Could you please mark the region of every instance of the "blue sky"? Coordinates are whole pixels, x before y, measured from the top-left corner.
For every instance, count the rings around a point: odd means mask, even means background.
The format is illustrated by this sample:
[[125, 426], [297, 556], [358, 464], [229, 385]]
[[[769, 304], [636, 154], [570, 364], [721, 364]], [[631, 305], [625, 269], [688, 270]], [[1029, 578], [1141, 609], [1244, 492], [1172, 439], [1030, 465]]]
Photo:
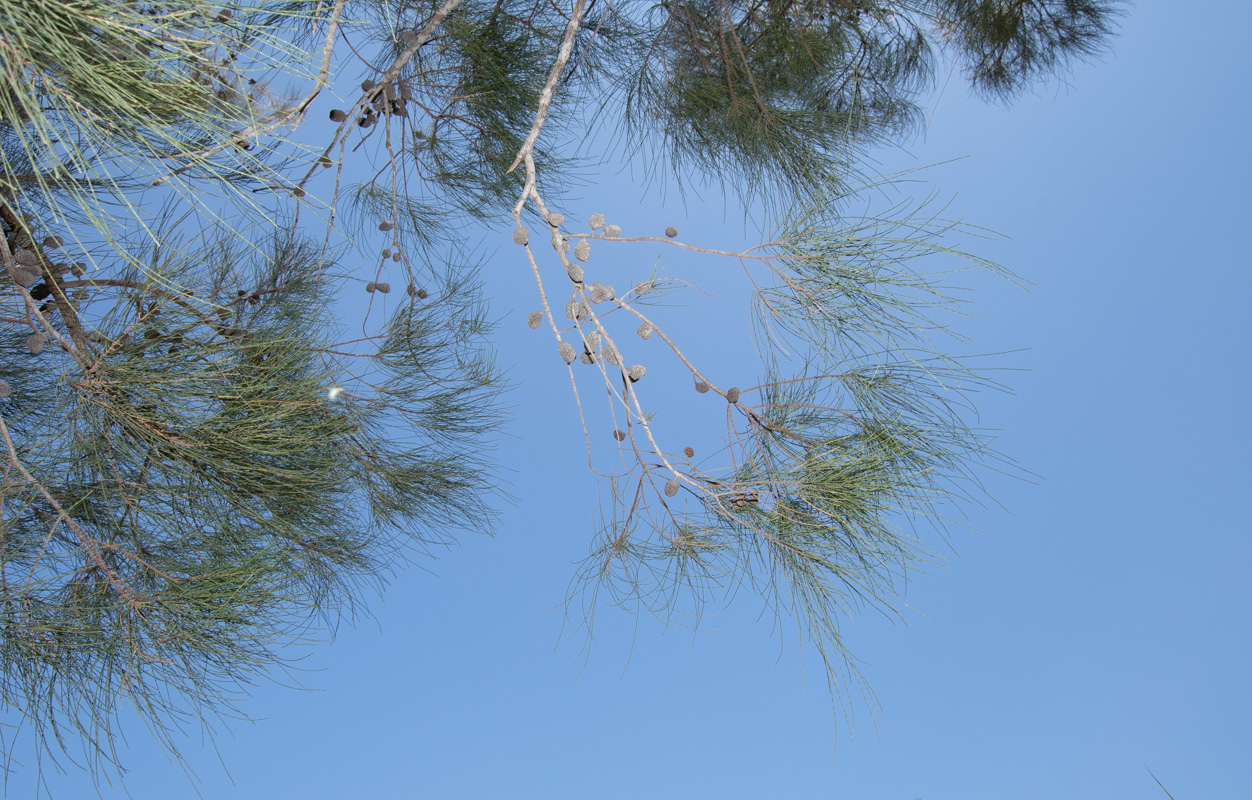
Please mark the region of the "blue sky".
[[[1252, 740], [1252, 648], [1249, 644], [1251, 529], [1243, 506], [1252, 472], [1252, 425], [1246, 415], [1249, 260], [1237, 243], [1248, 212], [1247, 87], [1240, 34], [1252, 24], [1246, 3], [1208, 3], [1207, 15], [1144, 1], [1125, 20], [1113, 55], [1005, 108], [972, 100], [956, 77], [936, 103], [927, 135], [903, 151], [878, 154], [887, 171], [941, 163], [922, 175], [951, 202], [949, 213], [1011, 237], [977, 247], [1034, 284], [1027, 291], [999, 279], [976, 279], [976, 316], [961, 327], [986, 352], [1029, 348], [1006, 358], [1013, 395], [984, 394], [979, 403], [983, 425], [1000, 430], [998, 447], [1041, 478], [1033, 483], [991, 475], [987, 487], [1000, 504], [970, 514], [978, 533], [954, 529], [948, 566], [914, 578], [907, 626], [871, 613], [845, 623], [844, 634], [883, 706], [876, 716], [858, 708], [855, 735], [834, 718], [816, 661], [802, 657], [790, 632], [783, 640], [746, 592], [695, 636], [602, 608], [589, 658], [581, 660], [583, 638], [563, 635], [561, 602], [594, 523], [596, 502], [566, 381], [548, 340], [524, 328], [534, 288], [504, 241], [490, 265], [503, 362], [516, 365], [512, 434], [498, 451], [514, 496], [495, 539], [469, 537], [439, 558], [398, 574], [370, 618], [308, 653], [295, 676], [310, 692], [263, 684], [244, 705], [260, 722], [234, 724], [216, 743], [229, 777], [195, 731], [183, 745], [207, 798], [350, 797], [837, 798], [851, 800], [1029, 800], [1060, 797], [1163, 798], [1147, 767], [1180, 799], [1246, 796]], [[607, 172], [567, 201], [570, 216], [602, 211], [638, 230], [676, 223], [687, 240], [723, 245], [744, 239], [743, 218], [718, 197], [645, 202], [629, 171]], [[131, 727], [128, 789], [136, 799], [194, 796], [185, 776]], [[737, 289], [707, 282], [726, 331], [748, 314]], [[49, 778], [56, 797], [88, 796], [89, 780], [74, 772]], [[33, 769], [9, 777], [8, 796], [33, 797]], [[672, 273], [718, 269], [664, 254]], [[656, 250], [635, 250], [639, 271], [650, 269]]]

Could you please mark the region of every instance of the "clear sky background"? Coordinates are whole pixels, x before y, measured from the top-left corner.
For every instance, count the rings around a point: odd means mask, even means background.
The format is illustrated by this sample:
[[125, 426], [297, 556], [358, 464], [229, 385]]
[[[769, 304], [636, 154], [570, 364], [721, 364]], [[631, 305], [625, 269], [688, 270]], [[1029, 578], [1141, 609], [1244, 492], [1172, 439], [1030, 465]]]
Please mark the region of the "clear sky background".
[[[971, 515], [981, 533], [953, 530], [953, 560], [911, 584], [909, 625], [868, 614], [843, 626], [883, 707], [874, 718], [860, 707], [854, 737], [834, 717], [816, 662], [805, 665], [792, 635], [782, 641], [747, 592], [697, 636], [602, 608], [589, 661], [580, 660], [582, 637], [564, 638], [561, 604], [576, 561], [585, 554], [597, 504], [565, 375], [548, 337], [524, 327], [534, 287], [503, 235], [488, 268], [503, 362], [514, 366], [513, 424], [498, 453], [517, 504], [506, 509], [497, 539], [465, 538], [460, 547], [397, 575], [374, 615], [302, 660], [304, 692], [263, 684], [243, 706], [262, 722], [236, 724], [216, 742], [228, 776], [194, 730], [184, 745], [206, 798], [836, 798], [840, 800], [1051, 800], [1058, 797], [1163, 798], [1149, 767], [1178, 799], [1247, 797], [1252, 781], [1252, 647], [1249, 643], [1252, 435], [1247, 406], [1252, 280], [1243, 239], [1249, 213], [1247, 32], [1252, 15], [1246, 2], [1171, 4], [1143, 0], [1124, 22], [1112, 56], [1005, 108], [973, 101], [957, 75], [936, 102], [926, 137], [880, 157], [886, 170], [950, 162], [924, 172], [954, 215], [1012, 237], [977, 247], [1034, 284], [1028, 292], [1001, 280], [976, 279], [976, 318], [962, 325], [980, 351], [1030, 348], [1000, 361], [1024, 371], [1000, 375], [1016, 393], [981, 397], [982, 424], [1001, 430], [998, 447], [1041, 478], [1033, 483], [990, 475], [989, 491], [1001, 503]], [[569, 197], [565, 212], [580, 219], [601, 210], [632, 232], [678, 225], [686, 242], [730, 246], [744, 239], [743, 215], [717, 197], [644, 201], [643, 175], [609, 171]], [[131, 726], [128, 788], [135, 799], [193, 797], [187, 778]], [[718, 268], [663, 253], [672, 274], [701, 274], [715, 302], [692, 300], [691, 315], [716, 306], [718, 330], [737, 331], [748, 314], [740, 286], [714, 281]], [[76, 772], [49, 779], [55, 797], [90, 797], [90, 780]], [[9, 776], [8, 797], [34, 797], [33, 769]], [[659, 254], [646, 248], [633, 251], [640, 276]], [[726, 370], [748, 350], [720, 350]]]

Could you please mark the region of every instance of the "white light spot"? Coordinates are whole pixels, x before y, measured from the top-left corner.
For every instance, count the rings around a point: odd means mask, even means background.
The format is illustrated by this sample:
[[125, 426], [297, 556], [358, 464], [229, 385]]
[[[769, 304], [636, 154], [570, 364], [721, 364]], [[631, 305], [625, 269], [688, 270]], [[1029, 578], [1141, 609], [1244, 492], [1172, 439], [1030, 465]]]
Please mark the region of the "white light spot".
[[329, 389], [327, 395], [330, 400], [335, 400], [343, 393], [344, 389], [336, 386]]

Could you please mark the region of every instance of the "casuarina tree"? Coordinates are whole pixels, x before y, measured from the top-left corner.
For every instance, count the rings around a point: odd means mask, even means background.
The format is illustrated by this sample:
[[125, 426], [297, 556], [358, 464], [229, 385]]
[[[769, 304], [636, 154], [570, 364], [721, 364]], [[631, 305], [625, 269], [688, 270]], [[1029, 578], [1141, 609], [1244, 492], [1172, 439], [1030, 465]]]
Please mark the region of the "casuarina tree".
[[[1097, 0], [667, 0], [660, 2], [489, 0], [257, 0], [249, 1], [3, 0], [0, 4], [0, 253], [5, 269], [0, 334], [0, 699], [50, 758], [80, 748], [93, 775], [117, 766], [116, 719], [124, 700], [176, 752], [182, 726], [226, 713], [251, 680], [281, 663], [284, 644], [352, 610], [393, 564], [468, 529], [490, 530], [500, 498], [487, 444], [502, 421], [485, 277], [508, 269], [533, 274], [533, 373], [569, 383], [591, 464], [612, 494], [574, 593], [592, 611], [601, 595], [666, 617], [716, 601], [727, 586], [749, 586], [819, 649], [836, 697], [864, 688], [839, 635], [839, 620], [867, 605], [891, 611], [910, 566], [930, 556], [910, 524], [938, 520], [978, 490], [980, 471], [997, 457], [969, 422], [969, 392], [989, 383], [957, 357], [946, 329], [958, 301], [940, 272], [999, 268], [961, 249], [962, 227], [910, 206], [859, 216], [853, 200], [879, 183], [863, 166], [867, 150], [911, 135], [938, 65], [962, 67], [975, 91], [1003, 101], [1105, 48], [1118, 8]], [[583, 139], [682, 185], [712, 186], [755, 210], [772, 234], [748, 251], [687, 239], [675, 227], [649, 232], [567, 199]], [[599, 265], [642, 244], [726, 259], [750, 287], [759, 362], [725, 375], [692, 357], [659, 299], [685, 290], [682, 277], [659, 271], [615, 287]], [[699, 404], [721, 432], [717, 448], [670, 441], [656, 421], [675, 405]], [[685, 375], [682, 394], [650, 393], [649, 368], [663, 362]], [[489, 230], [511, 230], [512, 245], [484, 261], [476, 246]]]

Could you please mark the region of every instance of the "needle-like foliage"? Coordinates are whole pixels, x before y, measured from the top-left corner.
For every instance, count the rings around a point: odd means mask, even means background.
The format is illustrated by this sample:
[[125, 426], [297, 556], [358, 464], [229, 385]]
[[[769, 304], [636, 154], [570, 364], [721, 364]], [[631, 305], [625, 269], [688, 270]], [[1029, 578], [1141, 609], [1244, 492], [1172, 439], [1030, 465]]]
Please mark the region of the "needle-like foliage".
[[[578, 582], [592, 614], [600, 591], [669, 619], [703, 610], [739, 587], [753, 591], [819, 649], [837, 697], [863, 685], [838, 623], [867, 605], [892, 613], [910, 570], [934, 557], [912, 523], [943, 518], [978, 491], [980, 470], [995, 463], [986, 437], [968, 425], [970, 392], [990, 384], [955, 356], [949, 276], [961, 268], [995, 268], [951, 243], [969, 230], [904, 207], [865, 219], [848, 214], [866, 150], [912, 131], [920, 98], [944, 58], [965, 63], [975, 89], [1005, 98], [1104, 48], [1116, 8], [1095, 0], [666, 0], [660, 3], [514, 0], [0, 0], [0, 567], [0, 703], [21, 723], [4, 746], [33, 736], [42, 759], [76, 751], [95, 778], [119, 763], [119, 710], [127, 705], [177, 754], [180, 731], [232, 713], [250, 683], [283, 663], [283, 646], [357, 608], [363, 586], [377, 586], [397, 560], [493, 523], [489, 438], [500, 421], [482, 269], [527, 269], [538, 292], [528, 325], [554, 336], [533, 357], [569, 373], [593, 468], [602, 472], [614, 499]], [[747, 253], [684, 240], [675, 226], [652, 238], [564, 200], [580, 140], [611, 125], [616, 134], [595, 140], [681, 180], [713, 181], [770, 217], [774, 238]], [[663, 306], [650, 303], [684, 285], [660, 273], [631, 287], [600, 265], [637, 241], [736, 260], [753, 289], [760, 378], [711, 374], [668, 331]], [[644, 354], [684, 374], [680, 403], [716, 405], [712, 447], [673, 446], [643, 397], [666, 386]], [[507, 223], [515, 245], [484, 267], [473, 226]], [[582, 404], [587, 379], [608, 391], [605, 413]]]

